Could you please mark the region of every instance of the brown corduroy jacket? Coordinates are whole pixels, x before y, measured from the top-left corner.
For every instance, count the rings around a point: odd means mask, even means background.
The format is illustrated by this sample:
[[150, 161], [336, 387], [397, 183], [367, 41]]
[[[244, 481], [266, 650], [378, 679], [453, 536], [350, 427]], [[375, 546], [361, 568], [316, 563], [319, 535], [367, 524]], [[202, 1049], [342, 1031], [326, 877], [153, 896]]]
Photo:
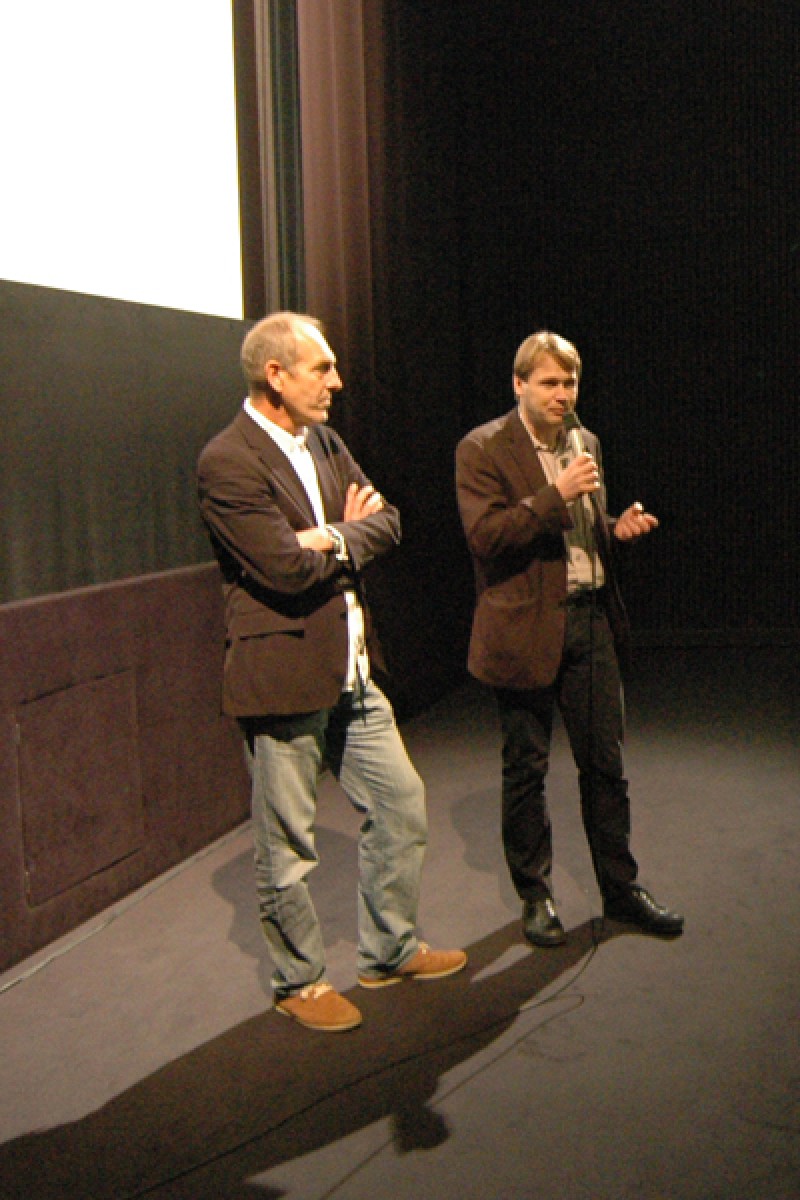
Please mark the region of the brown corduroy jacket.
[[[532, 441], [516, 409], [469, 432], [456, 449], [456, 487], [458, 504], [475, 574], [476, 598], [467, 668], [482, 682], [502, 688], [537, 689], [553, 683], [562, 658], [566, 618], [567, 562], [564, 533], [573, 526], [568, 509], [557, 489], [547, 481]], [[604, 567], [608, 613], [621, 666], [627, 664], [629, 648], [628, 623], [614, 575], [610, 537], [614, 522], [605, 511], [605, 492], [603, 488], [594, 499], [596, 545]], [[599, 444], [593, 433], [582, 431], [586, 444], [602, 469]]]

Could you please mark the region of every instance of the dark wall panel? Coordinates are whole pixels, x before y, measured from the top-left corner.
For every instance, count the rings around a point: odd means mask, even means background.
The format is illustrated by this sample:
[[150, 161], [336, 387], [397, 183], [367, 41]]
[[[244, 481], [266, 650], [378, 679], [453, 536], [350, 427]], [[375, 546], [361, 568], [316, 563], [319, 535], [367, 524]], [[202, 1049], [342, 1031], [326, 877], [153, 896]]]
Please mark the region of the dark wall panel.
[[247, 817], [248, 789], [240, 736], [234, 724], [219, 714], [223, 630], [221, 588], [217, 567], [206, 564], [133, 580], [0, 606], [0, 645], [4, 646], [0, 693], [0, 970], [34, 951], [201, 848]]
[[100, 679], [69, 685], [20, 704], [12, 718], [17, 755], [17, 782], [27, 899], [33, 909], [143, 849], [145, 828], [138, 742], [135, 676], [130, 668]]
[[211, 555], [196, 509], [194, 469], [198, 451], [207, 439], [230, 418], [245, 393], [237, 360], [244, 322], [0, 281], [0, 603], [204, 561]]
[[237, 360], [245, 323], [2, 281], [0, 288], [0, 642], [0, 968], [40, 947], [214, 839], [247, 814], [247, 791], [238, 732], [219, 715], [223, 636], [220, 582], [196, 505], [195, 462], [200, 448], [235, 412], [245, 391]]

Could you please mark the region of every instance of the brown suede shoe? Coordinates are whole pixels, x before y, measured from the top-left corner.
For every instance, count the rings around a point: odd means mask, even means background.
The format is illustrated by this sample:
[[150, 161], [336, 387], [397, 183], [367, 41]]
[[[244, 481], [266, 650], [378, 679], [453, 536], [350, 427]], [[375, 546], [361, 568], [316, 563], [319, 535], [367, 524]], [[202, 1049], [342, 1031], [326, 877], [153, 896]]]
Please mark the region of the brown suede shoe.
[[437, 980], [454, 974], [463, 969], [467, 962], [467, 954], [462, 950], [437, 951], [431, 949], [426, 943], [421, 942], [417, 951], [408, 961], [395, 971], [381, 977], [359, 976], [359, 984], [366, 988], [379, 988], [402, 982], [404, 979], [425, 980]]
[[297, 1021], [303, 1026], [323, 1032], [343, 1032], [355, 1028], [362, 1023], [362, 1015], [358, 1009], [327, 982], [323, 982], [303, 988], [300, 992], [276, 1002], [275, 1007], [277, 1011]]

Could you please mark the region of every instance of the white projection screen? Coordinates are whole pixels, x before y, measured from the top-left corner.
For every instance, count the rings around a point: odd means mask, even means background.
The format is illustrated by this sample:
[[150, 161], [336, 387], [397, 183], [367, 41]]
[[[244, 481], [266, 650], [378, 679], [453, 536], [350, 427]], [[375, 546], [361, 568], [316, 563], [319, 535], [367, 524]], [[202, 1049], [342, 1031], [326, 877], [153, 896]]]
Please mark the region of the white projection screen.
[[0, 279], [227, 317], [242, 318], [242, 299], [231, 0], [0, 0]]

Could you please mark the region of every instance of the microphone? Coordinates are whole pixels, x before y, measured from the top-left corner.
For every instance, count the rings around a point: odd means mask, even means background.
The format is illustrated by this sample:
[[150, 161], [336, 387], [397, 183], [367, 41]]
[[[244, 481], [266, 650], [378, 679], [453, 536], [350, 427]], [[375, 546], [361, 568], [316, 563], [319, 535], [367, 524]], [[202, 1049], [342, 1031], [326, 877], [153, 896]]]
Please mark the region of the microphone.
[[[568, 445], [573, 459], [579, 455], [588, 452], [582, 433], [583, 426], [574, 410], [569, 410], [564, 414], [562, 425], [566, 432]], [[593, 492], [588, 492], [583, 494], [582, 498], [584, 506], [589, 505], [587, 512], [591, 513], [592, 509], [599, 513], [597, 495]]]
[[573, 456], [574, 457], [586, 452], [586, 446], [581, 432], [583, 427], [576, 413], [572, 410], [568, 410], [564, 415], [562, 423], [567, 435], [567, 441]]

